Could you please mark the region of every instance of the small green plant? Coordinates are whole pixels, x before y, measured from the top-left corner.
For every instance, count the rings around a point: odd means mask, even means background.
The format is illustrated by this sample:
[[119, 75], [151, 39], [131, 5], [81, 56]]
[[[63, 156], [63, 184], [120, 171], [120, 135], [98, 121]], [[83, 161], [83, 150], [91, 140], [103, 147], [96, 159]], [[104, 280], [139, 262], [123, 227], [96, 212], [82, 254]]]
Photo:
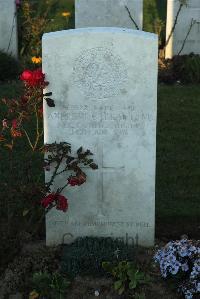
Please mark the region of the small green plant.
[[118, 293], [120, 296], [125, 290], [129, 289], [130, 290], [134, 290], [138, 288], [141, 284], [146, 284], [148, 281], [148, 277], [135, 266], [134, 263], [126, 261], [122, 261], [117, 264], [113, 264], [109, 262], [103, 262], [102, 265], [103, 269], [108, 272], [112, 274], [115, 280], [114, 285], [114, 289], [119, 292]]
[[40, 298], [44, 297], [50, 299], [59, 299], [64, 298], [65, 295], [68, 288], [70, 284], [69, 280], [68, 280], [58, 273], [55, 273], [51, 274], [47, 272], [35, 272], [33, 276], [32, 282], [34, 289], [35, 292], [39, 294]]

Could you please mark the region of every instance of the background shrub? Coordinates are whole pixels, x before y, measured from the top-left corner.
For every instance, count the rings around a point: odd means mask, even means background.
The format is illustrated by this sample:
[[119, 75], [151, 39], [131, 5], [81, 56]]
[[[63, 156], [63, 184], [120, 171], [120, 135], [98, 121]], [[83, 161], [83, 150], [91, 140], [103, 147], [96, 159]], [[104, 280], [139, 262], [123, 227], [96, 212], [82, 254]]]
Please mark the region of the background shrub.
[[143, 18], [143, 30], [148, 32], [152, 32], [158, 34], [159, 38], [159, 47], [160, 45], [161, 49], [165, 42], [165, 29], [166, 21], [167, 1], [165, 0], [144, 0], [144, 4], [143, 13], [144, 13]]
[[43, 0], [38, 1], [32, 0], [22, 0], [20, 8], [18, 10], [18, 16], [19, 38], [19, 53], [26, 67], [28, 63], [31, 63], [32, 56], [41, 57], [41, 40], [44, 33], [74, 28], [74, 0], [47, 0], [49, 1]]
[[181, 81], [181, 83], [185, 83], [186, 84], [191, 83], [195, 84], [196, 83], [200, 83], [200, 55], [196, 55], [192, 53], [189, 55], [175, 56], [172, 61], [173, 65], [173, 72], [176, 79], [177, 80]]
[[12, 80], [16, 79], [20, 72], [20, 66], [16, 59], [11, 56], [8, 54], [1, 51], [0, 52], [0, 81], [3, 81]]
[[183, 55], [179, 56], [179, 55], [173, 57], [173, 59], [159, 59], [159, 83], [173, 84], [179, 82], [177, 83], [186, 84], [199, 84], [200, 82], [200, 55], [194, 54], [192, 53], [188, 55]]

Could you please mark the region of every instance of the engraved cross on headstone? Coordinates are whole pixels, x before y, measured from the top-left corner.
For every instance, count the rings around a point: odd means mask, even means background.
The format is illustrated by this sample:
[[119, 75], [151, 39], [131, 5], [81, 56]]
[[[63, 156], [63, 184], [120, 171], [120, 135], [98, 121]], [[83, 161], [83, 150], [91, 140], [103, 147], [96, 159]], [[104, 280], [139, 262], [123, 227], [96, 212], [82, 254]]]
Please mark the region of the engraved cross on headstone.
[[104, 204], [104, 173], [113, 173], [120, 172], [125, 169], [125, 166], [118, 167], [106, 166], [104, 163], [104, 157], [103, 144], [101, 143], [99, 143], [98, 148], [98, 153], [99, 157], [98, 162], [98, 173], [97, 188], [97, 192], [98, 210], [98, 216], [106, 216], [105, 208], [106, 210], [106, 204]]

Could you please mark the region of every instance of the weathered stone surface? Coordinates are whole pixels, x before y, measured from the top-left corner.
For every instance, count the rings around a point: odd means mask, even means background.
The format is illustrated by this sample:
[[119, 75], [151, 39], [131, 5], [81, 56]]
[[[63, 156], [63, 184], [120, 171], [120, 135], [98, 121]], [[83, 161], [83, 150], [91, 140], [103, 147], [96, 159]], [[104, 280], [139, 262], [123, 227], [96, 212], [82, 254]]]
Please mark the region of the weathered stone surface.
[[[98, 170], [85, 169], [87, 173], [87, 183], [79, 187], [69, 187], [65, 194], [69, 199], [69, 209], [66, 214], [56, 210], [51, 211], [46, 217], [46, 236], [48, 245], [61, 243], [63, 239], [67, 242], [71, 242], [78, 236], [91, 236], [121, 238], [126, 242], [138, 242], [142, 245], [154, 245], [154, 219], [156, 138], [157, 84], [157, 49], [158, 43], [156, 35], [135, 30], [111, 28], [91, 28], [89, 29], [80, 29], [44, 34], [43, 39], [43, 70], [50, 84], [47, 91], [52, 91], [56, 107], [51, 109], [45, 105], [44, 110], [45, 143], [66, 141], [72, 144], [73, 149], [77, 149], [82, 145], [84, 149], [90, 149], [94, 154], [94, 158], [99, 166]], [[53, 187], [53, 191], [65, 184], [65, 178], [60, 175]], [[49, 172], [45, 175], [48, 179]]]
[[[196, 54], [200, 54], [200, 0], [187, 0], [187, 7], [185, 4], [182, 8], [173, 34], [166, 48], [165, 57], [167, 58], [171, 58], [175, 55], [180, 53], [181, 55], [185, 54], [189, 54], [192, 52]], [[180, 4], [179, 0], [168, 0], [167, 9], [167, 17], [166, 36], [167, 39], [170, 34], [171, 30], [173, 27], [174, 23]], [[189, 32], [192, 20], [194, 24], [191, 29], [190, 34]], [[187, 39], [186, 39], [187, 34], [188, 35]], [[185, 38], [186, 42], [184, 42]], [[183, 46], [184, 43], [184, 47]]]
[[0, 50], [2, 50], [10, 54], [16, 58], [17, 58], [18, 53], [17, 36], [17, 26], [16, 9], [15, 0], [0, 0]]
[[76, 28], [93, 27], [121, 27], [135, 29], [135, 26], [129, 15], [129, 14], [126, 8], [127, 7], [131, 15], [136, 23], [140, 29], [142, 29], [143, 21], [143, 0], [75, 0], [75, 22]]

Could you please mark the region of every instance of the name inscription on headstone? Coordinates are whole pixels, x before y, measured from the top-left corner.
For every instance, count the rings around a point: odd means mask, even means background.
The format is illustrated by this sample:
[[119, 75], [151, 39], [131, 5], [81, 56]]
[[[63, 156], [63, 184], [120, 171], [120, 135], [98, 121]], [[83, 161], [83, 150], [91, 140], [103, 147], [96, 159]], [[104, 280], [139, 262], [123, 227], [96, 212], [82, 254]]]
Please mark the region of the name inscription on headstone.
[[102, 104], [90, 106], [86, 105], [75, 105], [67, 106], [63, 112], [53, 112], [48, 116], [49, 120], [60, 119], [60, 127], [68, 128], [68, 135], [107, 135], [111, 134], [124, 135], [128, 135], [132, 129], [139, 128], [144, 125], [144, 123], [153, 121], [153, 116], [151, 113], [147, 113], [141, 110], [137, 110], [134, 105], [127, 106], [109, 105], [100, 105]]

